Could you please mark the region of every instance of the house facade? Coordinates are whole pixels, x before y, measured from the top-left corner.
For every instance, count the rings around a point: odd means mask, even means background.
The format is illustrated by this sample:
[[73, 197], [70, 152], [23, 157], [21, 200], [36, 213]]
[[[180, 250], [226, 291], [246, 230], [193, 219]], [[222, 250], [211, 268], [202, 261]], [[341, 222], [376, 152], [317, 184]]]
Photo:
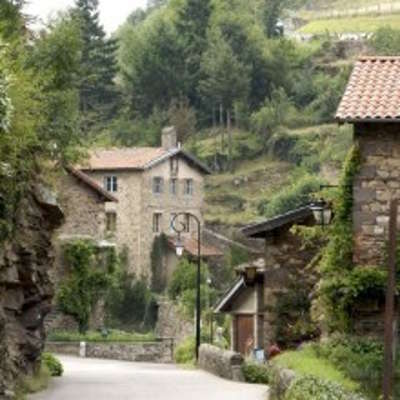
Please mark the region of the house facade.
[[87, 163], [78, 169], [88, 176], [106, 191], [118, 200], [117, 202], [107, 203], [105, 213], [105, 227], [106, 237], [116, 243], [119, 250], [126, 252], [130, 272], [135, 273], [137, 277], [151, 278], [151, 253], [154, 240], [158, 235], [176, 236], [170, 224], [175, 215], [183, 213], [181, 221], [186, 228], [182, 235], [187, 238], [197, 235], [197, 227], [188, 214], [193, 214], [203, 223], [202, 212], [204, 193], [204, 176], [210, 173], [209, 169], [196, 159], [178, 146], [174, 128], [165, 128], [162, 135], [162, 148], [133, 148], [98, 150], [92, 152]]
[[[105, 248], [116, 245], [106, 240], [105, 230], [106, 218], [106, 210], [110, 205], [119, 201], [88, 176], [77, 169], [67, 168], [58, 180], [58, 201], [64, 213], [64, 222], [53, 234], [53, 245], [55, 252], [55, 267], [48, 273], [55, 288], [63, 281], [68, 274], [69, 268], [64, 257], [64, 246], [73, 241], [81, 239], [93, 241], [100, 251]], [[46, 318], [45, 324], [47, 329], [77, 329], [77, 323], [74, 318], [58, 311], [57, 305], [53, 304], [52, 311]], [[97, 309], [92, 313], [90, 324], [91, 328], [101, 327], [103, 323], [103, 315], [101, 308], [95, 307]]]
[[[264, 240], [265, 246], [264, 257], [238, 267], [238, 279], [221, 299], [215, 308], [215, 313], [227, 313], [232, 316], [231, 335], [231, 342], [232, 350], [247, 355], [254, 349], [267, 349], [276, 342], [285, 344], [289, 340], [293, 340], [285, 330], [291, 323], [295, 324], [298, 318], [295, 310], [286, 310], [293, 315], [286, 315], [288, 324], [280, 324], [282, 316], [279, 311], [279, 303], [287, 294], [303, 296], [315, 282], [317, 277], [309, 274], [306, 268], [319, 250], [318, 245], [310, 247], [304, 247], [303, 241], [290, 229], [295, 225], [311, 226], [315, 224], [314, 215], [309, 207], [303, 207], [257, 224], [251, 225], [242, 230], [243, 234], [249, 238]], [[310, 332], [305, 332], [304, 339], [309, 339]]]
[[388, 236], [389, 210], [389, 203], [391, 198], [400, 198], [400, 88], [399, 84], [400, 66], [400, 57], [367, 57], [359, 59], [356, 63], [337, 113], [336, 118], [339, 123], [349, 123], [354, 125], [354, 140], [359, 149], [361, 162], [359, 171], [354, 182], [353, 232], [354, 236], [354, 262], [359, 265], [383, 265], [385, 257], [385, 248]]

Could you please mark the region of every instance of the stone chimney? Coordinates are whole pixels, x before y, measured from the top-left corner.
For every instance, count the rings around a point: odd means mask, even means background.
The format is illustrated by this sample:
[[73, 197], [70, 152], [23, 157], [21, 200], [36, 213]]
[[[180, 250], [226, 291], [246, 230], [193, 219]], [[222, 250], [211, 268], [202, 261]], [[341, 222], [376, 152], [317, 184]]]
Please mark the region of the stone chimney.
[[176, 130], [174, 126], [170, 126], [172, 127], [167, 127], [162, 130], [162, 146], [163, 148], [168, 150], [172, 149], [177, 148], [177, 134]]

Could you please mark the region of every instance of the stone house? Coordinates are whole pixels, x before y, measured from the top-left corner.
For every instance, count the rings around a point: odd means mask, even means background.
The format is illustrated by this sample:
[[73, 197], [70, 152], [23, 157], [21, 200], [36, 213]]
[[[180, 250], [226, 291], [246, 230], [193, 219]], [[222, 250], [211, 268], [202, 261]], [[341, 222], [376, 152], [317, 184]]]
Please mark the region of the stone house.
[[400, 57], [365, 57], [357, 61], [337, 113], [336, 118], [339, 123], [349, 123], [354, 125], [354, 141], [359, 146], [361, 158], [360, 170], [354, 182], [354, 204], [353, 213], [354, 227], [354, 263], [362, 265], [381, 265], [384, 260], [384, 249], [388, 234], [389, 210], [389, 202], [392, 197], [400, 198], [400, 89], [399, 85], [400, 63]]
[[154, 240], [158, 235], [176, 236], [170, 224], [177, 213], [187, 214], [182, 221], [187, 226], [183, 235], [186, 239], [197, 235], [197, 228], [188, 215], [193, 214], [198, 217], [203, 226], [202, 210], [204, 194], [204, 176], [210, 174], [210, 170], [198, 160], [179, 146], [174, 128], [167, 128], [163, 130], [161, 147], [119, 148], [94, 150], [85, 164], [79, 167], [79, 171], [87, 176], [117, 201], [106, 203], [104, 229], [99, 230], [100, 237], [106, 231], [106, 238], [116, 243], [119, 251], [126, 251], [130, 272], [150, 280], [151, 276], [151, 253]]
[[243, 228], [242, 233], [249, 238], [263, 240], [265, 244], [265, 250], [264, 257], [239, 267], [237, 280], [219, 301], [214, 309], [215, 313], [228, 313], [232, 316], [231, 337], [231, 343], [232, 349], [246, 355], [254, 348], [266, 349], [275, 342], [283, 340], [282, 333], [279, 329], [279, 324], [276, 306], [280, 298], [292, 290], [291, 283], [295, 282], [300, 288], [308, 288], [316, 277], [309, 276], [305, 268], [318, 252], [318, 247], [304, 248], [302, 240], [290, 230], [295, 225], [311, 226], [315, 224], [313, 213], [309, 207], [303, 207], [257, 224]]
[[[354, 141], [358, 146], [361, 160], [359, 171], [353, 183], [354, 202], [353, 209], [353, 260], [356, 265], [363, 266], [384, 266], [388, 239], [389, 211], [389, 203], [392, 198], [400, 198], [400, 88], [399, 84], [400, 68], [400, 57], [363, 57], [356, 62], [345, 92], [336, 115], [336, 120], [340, 123], [348, 123], [353, 125], [354, 135]], [[383, 330], [383, 306], [376, 303], [374, 308], [364, 309], [356, 312], [355, 330], [364, 333], [378, 333]]]
[[[55, 254], [55, 267], [49, 271], [49, 275], [54, 286], [57, 287], [58, 283], [63, 281], [68, 272], [68, 267], [64, 259], [64, 245], [69, 242], [79, 239], [88, 239], [93, 240], [100, 250], [111, 246], [115, 246], [114, 243], [107, 241], [105, 233], [106, 209], [110, 203], [116, 203], [118, 200], [110, 193], [105, 190], [87, 175], [77, 169], [69, 167], [65, 171], [60, 177], [57, 183], [58, 189], [58, 201], [64, 213], [64, 218], [63, 223], [53, 234], [53, 242]], [[72, 329], [78, 325], [73, 318], [58, 312], [56, 305], [54, 304], [51, 312], [46, 319], [46, 327], [53, 329]], [[102, 313], [95, 311], [92, 316], [90, 324], [93, 327], [102, 326]]]

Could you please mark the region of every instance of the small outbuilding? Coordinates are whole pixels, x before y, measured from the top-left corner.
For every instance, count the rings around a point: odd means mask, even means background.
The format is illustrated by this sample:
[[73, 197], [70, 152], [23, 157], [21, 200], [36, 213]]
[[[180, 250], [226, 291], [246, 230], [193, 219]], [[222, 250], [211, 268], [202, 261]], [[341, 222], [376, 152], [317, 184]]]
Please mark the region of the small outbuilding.
[[[310, 282], [314, 281], [315, 277], [307, 275], [305, 268], [317, 253], [318, 247], [308, 248], [303, 246], [303, 241], [290, 229], [295, 225], [302, 225], [311, 226], [315, 224], [313, 213], [309, 206], [305, 206], [260, 223], [245, 227], [242, 232], [246, 237], [265, 239], [265, 254], [263, 258], [239, 267], [237, 271], [239, 277], [232, 286], [219, 301], [215, 308], [215, 313], [227, 313], [232, 315], [231, 340], [233, 350], [247, 355], [255, 349], [268, 349], [270, 345], [276, 342], [285, 344], [287, 340], [284, 330], [279, 328], [279, 322], [280, 316], [277, 307], [278, 301], [295, 287], [300, 288], [302, 293], [307, 292]], [[294, 311], [293, 320], [297, 318]], [[292, 285], [293, 281], [297, 285]]]

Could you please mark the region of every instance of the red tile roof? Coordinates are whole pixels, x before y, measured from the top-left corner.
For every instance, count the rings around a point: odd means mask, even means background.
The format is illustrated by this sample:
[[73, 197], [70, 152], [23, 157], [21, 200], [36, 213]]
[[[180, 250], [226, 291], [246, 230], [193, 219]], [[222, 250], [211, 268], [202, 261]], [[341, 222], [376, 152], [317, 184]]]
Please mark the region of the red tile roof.
[[89, 159], [78, 168], [85, 171], [94, 170], [108, 171], [115, 170], [138, 170], [142, 171], [178, 154], [187, 159], [193, 165], [204, 173], [208, 174], [212, 173], [208, 168], [192, 155], [179, 148], [176, 148], [168, 150], [161, 147], [139, 147], [135, 148], [123, 148], [101, 149], [93, 150], [89, 155]]
[[142, 170], [151, 162], [168, 154], [168, 150], [161, 148], [144, 147], [140, 148], [124, 148], [119, 149], [115, 148], [111, 149], [104, 149], [94, 150], [90, 153], [89, 158], [86, 163], [82, 167], [82, 169], [99, 170], [133, 169], [137, 169]]
[[71, 167], [67, 167], [66, 170], [72, 175], [92, 190], [96, 192], [103, 200], [113, 202], [118, 202], [118, 199], [112, 195], [104, 189], [96, 182], [83, 172]]
[[[183, 243], [185, 252], [192, 256], [197, 256], [198, 252], [198, 243], [196, 239], [190, 238], [184, 238]], [[224, 253], [215, 247], [207, 244], [202, 243], [200, 251], [202, 257], [206, 257], [223, 256]], [[176, 239], [169, 236], [168, 241], [170, 248], [175, 249], [176, 243]]]
[[400, 57], [363, 57], [356, 62], [344, 95], [340, 104], [336, 115], [336, 119], [342, 122], [360, 122], [377, 121], [400, 122]]

